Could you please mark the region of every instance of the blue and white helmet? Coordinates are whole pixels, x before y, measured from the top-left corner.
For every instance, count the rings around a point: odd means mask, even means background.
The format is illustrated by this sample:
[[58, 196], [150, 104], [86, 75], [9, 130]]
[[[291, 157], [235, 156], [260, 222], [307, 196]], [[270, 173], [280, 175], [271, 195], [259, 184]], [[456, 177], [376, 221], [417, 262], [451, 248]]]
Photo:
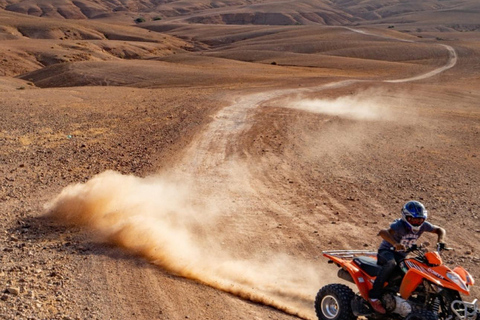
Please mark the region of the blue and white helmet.
[[403, 207], [401, 211], [402, 213], [402, 219], [413, 232], [418, 232], [425, 221], [427, 220], [428, 214], [423, 204], [417, 201], [408, 201]]

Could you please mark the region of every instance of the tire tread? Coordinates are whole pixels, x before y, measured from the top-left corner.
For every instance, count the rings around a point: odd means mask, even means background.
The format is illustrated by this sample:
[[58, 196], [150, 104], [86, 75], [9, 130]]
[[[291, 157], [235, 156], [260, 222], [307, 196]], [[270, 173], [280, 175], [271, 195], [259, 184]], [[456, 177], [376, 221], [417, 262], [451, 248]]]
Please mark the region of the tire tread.
[[438, 320], [438, 318], [437, 314], [431, 311], [427, 310], [416, 310], [409, 314], [405, 319], [406, 320]]
[[[355, 294], [350, 287], [342, 284], [330, 284], [325, 286], [320, 289], [316, 296], [315, 303], [315, 308], [316, 314], [319, 320], [354, 320], [358, 318], [353, 315], [351, 307], [351, 302], [354, 298]], [[340, 311], [338, 315], [333, 319], [331, 319], [324, 317], [321, 308], [321, 300], [327, 295], [331, 295], [336, 297], [340, 305]]]

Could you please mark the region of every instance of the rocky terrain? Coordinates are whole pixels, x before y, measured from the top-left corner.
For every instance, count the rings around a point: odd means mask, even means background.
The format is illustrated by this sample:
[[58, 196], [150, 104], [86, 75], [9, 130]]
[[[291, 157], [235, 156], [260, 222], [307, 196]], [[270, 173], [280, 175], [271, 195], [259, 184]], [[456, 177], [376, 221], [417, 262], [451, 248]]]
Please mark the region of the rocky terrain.
[[[314, 319], [313, 298], [323, 284], [337, 282], [336, 273], [321, 256], [322, 249], [376, 249], [379, 243], [378, 231], [399, 216], [401, 205], [412, 198], [423, 202], [429, 211], [431, 222], [447, 229], [447, 242], [456, 250], [445, 254], [444, 261], [451, 266], [462, 265], [478, 280], [480, 227], [478, 202], [479, 184], [479, 59], [478, 6], [475, 1], [375, 2], [344, 1], [244, 2], [138, 2], [0, 1], [0, 105], [2, 109], [0, 147], [0, 222], [0, 314], [2, 319], [310, 319]], [[480, 290], [474, 287], [468, 301], [480, 296]], [[134, 23], [141, 15], [147, 21]]]

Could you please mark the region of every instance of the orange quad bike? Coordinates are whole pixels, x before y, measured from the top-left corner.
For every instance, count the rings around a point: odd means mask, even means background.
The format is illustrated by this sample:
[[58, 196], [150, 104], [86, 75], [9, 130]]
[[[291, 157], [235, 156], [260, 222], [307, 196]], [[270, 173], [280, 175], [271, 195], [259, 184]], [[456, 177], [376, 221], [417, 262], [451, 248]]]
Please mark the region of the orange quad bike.
[[349, 286], [342, 284], [329, 284], [320, 289], [315, 300], [315, 309], [317, 316], [320, 320], [351, 320], [361, 316], [371, 319], [428, 320], [480, 320], [480, 312], [477, 307], [476, 299], [472, 302], [466, 302], [462, 300], [461, 295], [469, 295], [470, 287], [475, 283], [472, 277], [462, 266], [457, 266], [453, 270], [443, 264], [440, 253], [444, 250], [450, 250], [439, 244], [436, 251], [429, 251], [424, 246], [414, 246], [406, 250], [408, 254], [404, 260], [399, 262], [395, 270], [385, 285], [382, 295], [380, 299], [387, 312], [383, 314], [376, 313], [368, 302], [368, 295], [381, 268], [377, 263], [376, 252], [361, 250], [348, 250], [324, 251], [323, 255], [329, 259], [329, 263], [335, 263], [339, 268], [338, 277], [356, 285], [359, 291], [356, 295]]

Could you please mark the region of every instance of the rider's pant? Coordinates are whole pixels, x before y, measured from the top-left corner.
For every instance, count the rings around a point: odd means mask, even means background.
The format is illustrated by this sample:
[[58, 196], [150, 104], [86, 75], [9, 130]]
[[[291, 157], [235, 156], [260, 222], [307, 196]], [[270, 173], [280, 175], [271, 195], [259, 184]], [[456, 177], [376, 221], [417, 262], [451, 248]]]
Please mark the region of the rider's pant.
[[369, 295], [370, 299], [377, 299], [381, 296], [385, 282], [387, 281], [394, 270], [397, 264], [400, 260], [405, 259], [403, 255], [397, 252], [390, 250], [382, 249], [377, 252], [377, 264], [382, 266], [382, 268], [375, 280], [373, 284], [373, 288], [370, 290]]

